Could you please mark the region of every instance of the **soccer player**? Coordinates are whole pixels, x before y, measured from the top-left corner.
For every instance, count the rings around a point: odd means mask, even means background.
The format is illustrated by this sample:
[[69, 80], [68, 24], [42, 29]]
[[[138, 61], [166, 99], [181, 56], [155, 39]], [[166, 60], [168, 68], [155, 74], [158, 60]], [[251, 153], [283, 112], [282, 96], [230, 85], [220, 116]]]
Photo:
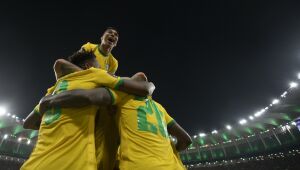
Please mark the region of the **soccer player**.
[[[120, 164], [119, 166], [120, 170], [131, 170], [135, 169], [152, 170], [177, 170], [184, 169], [181, 162], [174, 153], [170, 143], [169, 134], [177, 138], [176, 150], [180, 151], [186, 149], [191, 143], [191, 138], [168, 114], [164, 108], [150, 97], [139, 97], [110, 89], [98, 88], [97, 89], [85, 90], [79, 90], [64, 92], [57, 95], [45, 97], [42, 101], [41, 105], [47, 105], [47, 107], [54, 107], [59, 106], [68, 107], [73, 103], [72, 107], [75, 107], [74, 103], [80, 103], [81, 106], [90, 104], [95, 105], [103, 105], [110, 103], [118, 106], [117, 115], [117, 121], [121, 138], [120, 149]], [[143, 74], [136, 74], [132, 79], [139, 80], [147, 80]]]
[[118, 41], [119, 35], [116, 29], [112, 28], [113, 27], [108, 27], [104, 32], [101, 38], [101, 40], [100, 44], [93, 44], [89, 42], [85, 44], [81, 47], [81, 50], [86, 51], [91, 51], [95, 54], [96, 58], [100, 65], [100, 68], [108, 71], [109, 73], [114, 74], [117, 70], [118, 66], [118, 62], [111, 53], [111, 52], [115, 46], [116, 46]]
[[[114, 74], [117, 70], [118, 66], [118, 62], [111, 53], [113, 49], [117, 44], [119, 36], [117, 30], [111, 27], [108, 27], [102, 35], [100, 44], [94, 44], [89, 42], [83, 45], [79, 51], [92, 52], [94, 53], [101, 69], [108, 71], [108, 73]], [[65, 64], [66, 63], [63, 59], [59, 59], [55, 62], [54, 67], [56, 79], [58, 79], [63, 76], [67, 74], [72, 72], [73, 68], [71, 68], [68, 70], [61, 71], [61, 65]], [[66, 64], [69, 66], [71, 65]]]
[[[41, 121], [37, 143], [29, 159], [25, 162], [21, 168], [23, 170], [32, 170], [36, 169], [51, 170], [59, 169], [82, 170], [93, 170], [97, 169], [95, 150], [94, 127], [95, 129], [95, 116], [99, 106], [94, 105], [77, 108], [68, 108], [56, 107], [49, 109], [42, 115], [44, 109], [38, 105], [30, 114], [26, 119], [24, 123], [24, 128], [36, 128], [40, 125], [35, 122]], [[115, 89], [121, 89], [127, 92], [143, 95], [147, 95], [152, 84], [142, 84], [138, 82], [130, 80], [112, 76], [102, 69], [97, 69], [99, 65], [94, 55], [90, 52], [78, 52], [71, 56], [71, 61], [79, 67], [80, 71], [69, 74], [59, 79], [54, 86], [48, 90], [47, 95], [52, 94], [58, 94], [66, 90], [81, 89], [90, 89], [98, 87], [105, 86]]]

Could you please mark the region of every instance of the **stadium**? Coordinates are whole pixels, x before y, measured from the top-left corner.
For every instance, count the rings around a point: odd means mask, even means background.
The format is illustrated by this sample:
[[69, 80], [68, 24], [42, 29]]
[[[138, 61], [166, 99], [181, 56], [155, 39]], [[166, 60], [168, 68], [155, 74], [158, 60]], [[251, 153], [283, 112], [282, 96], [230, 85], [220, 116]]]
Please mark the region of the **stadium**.
[[0, 97], [0, 170], [185, 170], [300, 170], [300, 21], [300, 1], [209, 1], [181, 1], [167, 0], [158, 2], [150, 1], [119, 1], [83, 1], [50, 1], [28, 2], [3, 1], [0, 6], [0, 45], [0, 76], [1, 80]]
[[[298, 83], [292, 81], [289, 88], [280, 95], [279, 98], [275, 99], [267, 106], [247, 118], [240, 120], [236, 125], [226, 125], [224, 129], [214, 130], [210, 133], [200, 133], [193, 136], [193, 142], [188, 149], [179, 154], [185, 166], [189, 169], [205, 169], [209, 170], [228, 169], [267, 169], [272, 166], [275, 170], [286, 169], [291, 170], [299, 168], [300, 148], [300, 118], [300, 107], [299, 103], [300, 99]], [[24, 120], [13, 114], [7, 112], [4, 107], [0, 109], [0, 134], [1, 138], [0, 149], [0, 159], [1, 169], [5, 170], [14, 169], [19, 169], [24, 162], [30, 155], [36, 143], [38, 135], [38, 131], [34, 130], [25, 130], [22, 125]], [[174, 142], [177, 139], [172, 138]]]

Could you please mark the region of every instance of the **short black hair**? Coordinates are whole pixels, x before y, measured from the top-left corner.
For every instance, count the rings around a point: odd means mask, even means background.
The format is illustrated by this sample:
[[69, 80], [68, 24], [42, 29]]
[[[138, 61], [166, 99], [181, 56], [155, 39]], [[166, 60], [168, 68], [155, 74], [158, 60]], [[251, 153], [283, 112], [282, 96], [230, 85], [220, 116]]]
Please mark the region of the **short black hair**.
[[89, 60], [94, 59], [96, 58], [92, 51], [91, 52], [83, 51], [78, 51], [76, 52], [70, 56], [68, 58], [69, 61], [75, 65], [82, 68], [85, 63]]
[[114, 30], [118, 33], [119, 33], [117, 29], [114, 27], [107, 27], [104, 32], [104, 33], [109, 30], [112, 29], [110, 30]]

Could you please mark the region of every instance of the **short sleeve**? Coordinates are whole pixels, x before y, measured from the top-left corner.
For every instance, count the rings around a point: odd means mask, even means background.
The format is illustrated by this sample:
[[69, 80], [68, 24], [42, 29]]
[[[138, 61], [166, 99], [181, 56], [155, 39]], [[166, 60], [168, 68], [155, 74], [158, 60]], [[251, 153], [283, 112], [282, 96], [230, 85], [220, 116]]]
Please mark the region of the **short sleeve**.
[[118, 62], [112, 55], [111, 58], [112, 56], [110, 67], [108, 71], [109, 72], [113, 74], [115, 74], [116, 70], [117, 72], [118, 66]]
[[91, 43], [89, 42], [85, 44], [81, 47], [81, 49], [85, 49], [83, 50], [89, 52], [93, 51], [94, 47], [95, 46]]
[[162, 106], [156, 102], [156, 103], [159, 107], [159, 111], [160, 109], [161, 113], [162, 111], [165, 118], [167, 126], [168, 127], [172, 127], [170, 126], [174, 125], [175, 121], [167, 112], [163, 106]]
[[109, 74], [108, 72], [102, 69], [91, 68], [91, 69], [93, 73], [93, 78], [94, 82], [100, 85], [101, 86], [103, 86], [118, 90], [120, 86], [124, 83], [123, 79], [120, 78], [120, 77]]
[[123, 92], [115, 90], [109, 89], [107, 89], [112, 99], [112, 105], [117, 105], [121, 103], [122, 99], [124, 99], [125, 96], [127, 96], [127, 94]]
[[[53, 86], [47, 89], [47, 94], [46, 92], [45, 96], [52, 94], [54, 91], [56, 86]], [[37, 104], [34, 108], [33, 110], [35, 114], [39, 114], [40, 116], [39, 108], [39, 104]]]

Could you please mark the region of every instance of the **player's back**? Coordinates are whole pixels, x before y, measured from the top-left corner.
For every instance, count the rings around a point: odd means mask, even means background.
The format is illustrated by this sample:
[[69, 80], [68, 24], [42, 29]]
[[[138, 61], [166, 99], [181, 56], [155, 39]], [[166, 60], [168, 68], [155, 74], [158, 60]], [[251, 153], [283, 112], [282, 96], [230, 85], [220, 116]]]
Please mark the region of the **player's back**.
[[[87, 106], [89, 107], [73, 108], [54, 108], [46, 112], [43, 116], [39, 132], [38, 140], [36, 146], [29, 159], [22, 167], [22, 169], [31, 170], [35, 169], [52, 170], [65, 169], [76, 170], [89, 169], [93, 170], [97, 168], [95, 153], [95, 143], [94, 134], [95, 118], [96, 112], [98, 108], [94, 106]], [[79, 89], [89, 89], [98, 87], [99, 85], [92, 80], [95, 75], [89, 74], [92, 70], [87, 70], [66, 76], [61, 79], [59, 79], [55, 86], [54, 94], [56, 94], [66, 90]]]
[[[145, 98], [139, 98], [128, 95], [121, 95], [125, 93], [112, 91], [112, 94], [115, 98], [118, 106], [117, 117], [117, 123], [118, 121], [121, 140], [120, 149], [120, 164], [119, 166], [121, 170], [143, 169], [144, 170], [152, 169], [159, 170], [174, 170], [183, 169], [174, 155], [167, 130], [167, 125], [172, 123], [174, 121], [167, 113], [160, 104], [151, 99], [151, 97]], [[123, 98], [120, 102], [117, 96]]]

